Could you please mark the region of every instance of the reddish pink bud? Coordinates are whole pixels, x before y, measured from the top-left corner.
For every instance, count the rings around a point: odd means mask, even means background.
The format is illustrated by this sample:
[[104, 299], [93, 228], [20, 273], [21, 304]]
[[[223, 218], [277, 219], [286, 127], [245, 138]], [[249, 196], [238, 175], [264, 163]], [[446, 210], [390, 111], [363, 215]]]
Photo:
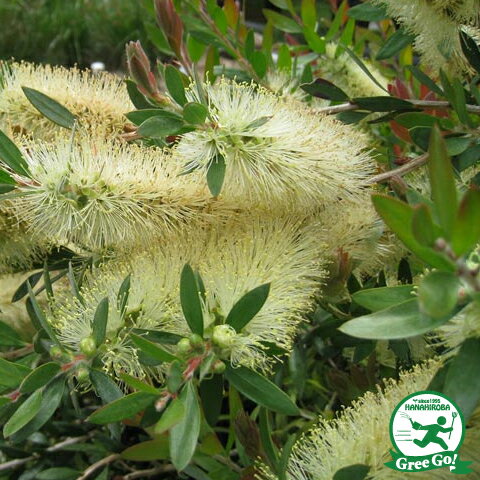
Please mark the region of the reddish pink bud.
[[183, 24], [180, 17], [176, 11], [172, 0], [155, 0], [154, 4], [155, 8], [157, 23], [163, 31], [169, 43], [169, 44], [176, 56], [180, 59], [182, 58], [183, 32]]
[[148, 97], [155, 98], [159, 95], [156, 79], [150, 69], [150, 62], [139, 41], [128, 43], [126, 47], [127, 63], [130, 75], [137, 85], [140, 92]]

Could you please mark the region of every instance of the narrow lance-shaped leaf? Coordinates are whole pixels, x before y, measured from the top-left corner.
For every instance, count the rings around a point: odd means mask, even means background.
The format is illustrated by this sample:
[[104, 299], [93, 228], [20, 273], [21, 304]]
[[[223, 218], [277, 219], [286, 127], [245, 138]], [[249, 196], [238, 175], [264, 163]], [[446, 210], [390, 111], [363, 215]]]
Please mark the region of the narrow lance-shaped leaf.
[[143, 410], [154, 402], [158, 396], [150, 393], [140, 392], [136, 392], [120, 398], [102, 407], [94, 412], [88, 419], [88, 421], [98, 424], [104, 424], [116, 422], [132, 417], [139, 412]]
[[192, 332], [203, 336], [203, 314], [199, 291], [199, 287], [194, 272], [190, 265], [186, 264], [182, 270], [180, 284], [180, 297], [182, 309], [186, 321]]
[[451, 313], [457, 303], [460, 285], [457, 277], [453, 272], [433, 271], [425, 275], [421, 280], [418, 287], [418, 298], [420, 310], [429, 316], [435, 318], [442, 318]]
[[129, 294], [131, 283], [131, 276], [129, 273], [122, 282], [117, 295], [117, 309], [121, 312], [122, 317], [125, 312], [127, 305]]
[[35, 295], [29, 282], [27, 284], [28, 290], [31, 303], [33, 310], [38, 321], [49, 337], [62, 351], [64, 348], [57, 338], [53, 329], [47, 319], [46, 319], [44, 314], [36, 299]]
[[55, 377], [55, 376], [60, 370], [60, 365], [54, 362], [50, 362], [42, 365], [38, 367], [27, 375], [22, 382], [18, 390], [22, 393], [30, 393], [42, 387]]
[[186, 384], [181, 393], [179, 399], [184, 404], [185, 410], [185, 414], [179, 422], [170, 429], [170, 453], [172, 462], [178, 471], [183, 470], [189, 463], [195, 452], [200, 431], [201, 417], [200, 408], [198, 403], [197, 394], [191, 381]]
[[352, 295], [353, 300], [359, 305], [372, 311], [378, 311], [403, 302], [412, 298], [413, 296], [413, 285], [398, 285], [400, 286], [388, 287], [384, 287], [360, 290]]
[[173, 99], [181, 106], [185, 105], [187, 101], [185, 94], [185, 89], [183, 83], [181, 74], [175, 67], [171, 65], [167, 65], [164, 72], [165, 82], [168, 90]]
[[476, 245], [480, 239], [480, 223], [479, 219], [480, 213], [480, 191], [476, 189], [470, 189], [464, 196], [460, 204], [455, 221], [452, 235], [451, 246], [456, 255], [462, 255], [466, 253]]
[[418, 303], [418, 300], [415, 298], [379, 311], [347, 321], [338, 329], [346, 334], [359, 338], [384, 340], [387, 339], [402, 339], [423, 334], [432, 330], [445, 323], [448, 319], [448, 317], [437, 319], [429, 318], [421, 314]]
[[457, 194], [452, 165], [448, 156], [445, 142], [438, 127], [434, 126], [431, 132], [429, 150], [429, 155], [428, 168], [433, 200], [436, 208], [436, 213], [444, 232], [445, 237], [449, 239], [454, 226], [457, 210]]
[[93, 319], [92, 328], [92, 332], [93, 338], [97, 347], [103, 343], [105, 339], [108, 320], [109, 304], [108, 297], [104, 297], [99, 303], [96, 309]]
[[435, 267], [452, 271], [456, 268], [453, 263], [440, 253], [428, 247], [421, 245], [415, 238], [412, 231], [413, 207], [390, 196], [376, 194], [371, 196], [375, 208], [387, 225], [409, 249], [421, 259], [426, 262]]
[[216, 197], [220, 194], [223, 184], [226, 170], [226, 166], [224, 158], [221, 154], [217, 153], [210, 163], [207, 173], [207, 183], [212, 196]]
[[27, 98], [38, 111], [47, 118], [58, 125], [68, 129], [74, 128], [75, 120], [75, 116], [66, 108], [55, 100], [37, 90], [23, 86], [22, 89]]
[[130, 337], [135, 346], [141, 350], [144, 354], [160, 362], [170, 362], [176, 359], [176, 357], [163, 349], [157, 344], [150, 341], [141, 336], [131, 333]]
[[186, 122], [194, 125], [199, 124], [203, 124], [207, 116], [208, 112], [207, 108], [203, 105], [195, 102], [189, 102], [184, 106], [183, 115]]
[[154, 432], [158, 435], [168, 430], [181, 421], [184, 417], [186, 413], [185, 406], [181, 398], [174, 398], [165, 410], [160, 419], [156, 424], [154, 428]]
[[307, 84], [300, 85], [302, 89], [309, 94], [315, 97], [326, 99], [334, 101], [348, 101], [348, 95], [341, 89], [325, 79], [320, 78], [311, 83]]
[[[4, 132], [0, 130], [0, 161], [1, 161], [10, 168], [16, 173], [20, 175], [30, 177], [30, 172], [29, 172], [27, 163], [20, 151], [14, 143]], [[3, 180], [3, 183], [8, 183], [8, 180]]]
[[248, 292], [234, 304], [226, 319], [226, 323], [230, 325], [239, 333], [255, 316], [261, 309], [267, 300], [270, 289], [270, 284], [264, 284]]
[[33, 419], [40, 409], [42, 401], [42, 390], [39, 389], [30, 396], [27, 399], [15, 412], [10, 418], [4, 426], [3, 433], [5, 437], [8, 437], [16, 432], [26, 425], [29, 421]]
[[268, 379], [256, 372], [245, 367], [239, 367], [235, 368], [227, 364], [225, 375], [228, 381], [239, 391], [252, 401], [273, 411], [287, 415], [298, 415], [299, 411], [297, 407], [289, 397], [278, 387]]

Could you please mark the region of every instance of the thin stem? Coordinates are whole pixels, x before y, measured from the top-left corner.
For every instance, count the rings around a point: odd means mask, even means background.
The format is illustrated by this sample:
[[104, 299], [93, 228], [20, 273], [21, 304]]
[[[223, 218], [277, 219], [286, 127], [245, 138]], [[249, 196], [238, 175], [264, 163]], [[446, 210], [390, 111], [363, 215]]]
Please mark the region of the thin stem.
[[121, 458], [121, 454], [113, 454], [109, 456], [102, 459], [91, 465], [84, 471], [82, 475], [77, 478], [77, 480], [85, 480], [93, 473], [100, 468], [113, 462]]
[[[417, 106], [422, 108], [437, 109], [453, 108], [449, 101], [430, 101], [414, 99], [403, 99], [406, 101], [410, 102], [413, 106]], [[322, 108], [316, 110], [316, 112], [323, 113], [329, 115], [353, 110], [362, 109], [358, 104], [348, 102], [350, 103], [341, 104]], [[480, 106], [466, 104], [466, 108], [468, 112], [480, 115]]]
[[1, 352], [0, 354], [0, 358], [9, 359], [15, 359], [26, 355], [32, 352], [33, 350], [33, 345], [30, 344], [18, 349], [6, 352]]
[[402, 176], [419, 167], [427, 163], [429, 157], [428, 154], [423, 154], [398, 168], [376, 175], [370, 178], [367, 182], [367, 184], [382, 183], [389, 180], [394, 177], [398, 176]]

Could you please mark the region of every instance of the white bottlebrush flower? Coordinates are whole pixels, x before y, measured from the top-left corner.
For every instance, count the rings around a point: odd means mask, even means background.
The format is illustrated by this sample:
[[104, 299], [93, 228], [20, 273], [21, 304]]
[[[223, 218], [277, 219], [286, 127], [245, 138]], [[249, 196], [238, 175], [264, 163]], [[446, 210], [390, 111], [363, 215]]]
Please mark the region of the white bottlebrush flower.
[[269, 89], [281, 98], [285, 100], [304, 101], [306, 94], [300, 87], [299, 79], [293, 78], [289, 73], [282, 70], [277, 71], [269, 71], [266, 76], [264, 82]]
[[[226, 166], [225, 179], [221, 195], [225, 199], [232, 199], [241, 205], [267, 209], [310, 210], [339, 197], [354, 196], [360, 192], [373, 168], [373, 162], [367, 150], [368, 146], [363, 135], [352, 128], [330, 117], [321, 115], [299, 102], [285, 102], [272, 92], [252, 84], [239, 84], [222, 78], [217, 84], [204, 86], [209, 105], [210, 122], [205, 127], [183, 135], [175, 149], [186, 170], [197, 169], [192, 175], [205, 176], [211, 161], [219, 154], [224, 157]], [[193, 86], [188, 95], [190, 100], [199, 101]]]
[[90, 135], [103, 136], [111, 136], [122, 132], [126, 119], [123, 115], [133, 109], [123, 80], [118, 76], [104, 72], [93, 74], [89, 71], [82, 71], [76, 68], [53, 67], [49, 65], [38, 65], [22, 62], [13, 64], [0, 63], [0, 120], [9, 124], [17, 131], [47, 140], [52, 140], [60, 132], [66, 132], [63, 128], [57, 127], [33, 107], [23, 92], [21, 87], [28, 87], [39, 91], [56, 100], [78, 117], [80, 128], [85, 128]]
[[374, 0], [374, 3], [385, 6], [389, 15], [402, 24], [406, 30], [416, 36], [415, 47], [422, 56], [426, 64], [436, 71], [441, 69], [456, 73], [460, 73], [471, 69], [466, 58], [463, 54], [459, 37], [460, 32], [464, 30], [480, 43], [480, 0], [460, 0], [456, 1], [438, 0]]
[[275, 345], [289, 352], [299, 324], [312, 306], [315, 295], [325, 274], [322, 242], [318, 240], [317, 229], [303, 224], [301, 220], [290, 217], [265, 218], [259, 217], [244, 223], [233, 221], [225, 226], [225, 230], [212, 232], [198, 264], [198, 268], [205, 285], [209, 310], [224, 318], [233, 306], [244, 294], [265, 283], [271, 283], [269, 296], [265, 304], [258, 314], [246, 325], [234, 343], [230, 359], [233, 363], [261, 369], [267, 367], [269, 361], [264, 352], [269, 344]]
[[331, 82], [341, 89], [351, 98], [360, 97], [382, 96], [389, 95], [385, 90], [388, 85], [388, 81], [384, 76], [371, 62], [364, 60], [366, 66], [374, 78], [383, 86], [384, 90], [371, 80], [346, 52], [341, 53], [337, 58], [336, 53], [338, 45], [332, 42], [327, 44], [325, 56], [319, 59], [319, 67], [322, 77]]
[[[266, 354], [270, 343], [289, 352], [298, 324], [310, 307], [323, 275], [321, 255], [323, 247], [316, 237], [316, 231], [299, 220], [287, 217], [283, 218], [248, 218], [244, 223], [234, 218], [222, 228], [200, 229], [171, 237], [147, 252], [118, 262], [114, 261], [88, 275], [81, 290], [83, 304], [72, 295], [58, 299], [52, 307], [52, 322], [56, 327], [60, 340], [71, 349], [78, 350], [83, 339], [91, 335], [91, 323], [97, 304], [105, 297], [109, 298], [109, 325], [107, 329], [109, 356], [103, 359], [105, 367], [111, 369], [118, 375], [117, 367], [113, 360], [116, 352], [121, 352], [123, 364], [127, 361], [129, 347], [133, 369], [137, 365], [135, 348], [125, 344], [125, 335], [132, 327], [173, 333], [183, 336], [191, 334], [180, 308], [179, 289], [180, 274], [185, 263], [189, 263], [199, 271], [206, 287], [206, 302], [204, 306], [204, 323], [206, 339], [212, 338], [215, 325], [221, 324], [233, 305], [247, 292], [263, 284], [271, 282], [270, 294], [265, 305], [257, 315], [239, 334], [234, 336], [228, 350], [228, 356], [232, 363], [263, 370], [267, 368], [270, 361]], [[116, 305], [116, 294], [127, 273], [131, 273], [131, 287], [127, 305], [127, 320], [121, 317]]]
[[72, 242], [94, 249], [99, 249], [113, 245], [127, 247], [132, 244], [148, 244], [152, 238], [178, 228], [188, 221], [200, 222], [206, 219], [221, 218], [225, 203], [214, 202], [208, 192], [190, 176], [179, 176], [180, 169], [167, 153], [155, 148], [147, 148], [98, 139], [81, 138], [73, 147], [68, 140], [59, 140], [56, 144], [28, 143], [22, 148], [32, 174], [32, 181], [25, 179], [27, 185], [19, 188], [24, 194], [13, 202], [17, 216], [28, 225], [32, 233], [40, 234], [63, 243]]
[[37, 262], [41, 261], [46, 253], [50, 250], [49, 243], [43, 238], [39, 236], [35, 239], [27, 232], [26, 225], [19, 221], [15, 216], [12, 210], [10, 202], [0, 202], [0, 274], [28, 270]]
[[[385, 462], [391, 460], [389, 453], [391, 446], [389, 431], [390, 418], [395, 407], [406, 396], [417, 391], [425, 390], [434, 376], [440, 365], [438, 361], [430, 361], [409, 371], [402, 373], [398, 381], [386, 380], [384, 391], [379, 386], [377, 392], [368, 392], [343, 411], [338, 418], [330, 421], [321, 419], [317, 425], [299, 439], [294, 447], [287, 469], [287, 480], [331, 480], [339, 469], [355, 464], [364, 464], [370, 466], [369, 480], [391, 480], [405, 478], [410, 478], [409, 474], [397, 472], [384, 466]], [[411, 478], [427, 479], [442, 478], [442, 472], [433, 471], [413, 474]], [[275, 480], [275, 475], [265, 472], [257, 478]]]

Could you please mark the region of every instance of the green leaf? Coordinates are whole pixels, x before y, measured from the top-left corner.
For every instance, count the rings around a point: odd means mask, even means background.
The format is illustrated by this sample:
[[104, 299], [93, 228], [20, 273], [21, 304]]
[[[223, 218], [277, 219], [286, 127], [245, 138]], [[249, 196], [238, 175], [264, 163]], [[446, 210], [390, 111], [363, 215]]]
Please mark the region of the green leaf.
[[105, 339], [108, 319], [109, 306], [109, 302], [108, 297], [104, 297], [99, 303], [96, 309], [93, 320], [92, 327], [92, 335], [94, 340], [97, 347], [103, 344]]
[[395, 121], [401, 125], [409, 129], [423, 126], [426, 127], [432, 127], [438, 122], [438, 118], [424, 113], [418, 112], [409, 112], [407, 113], [403, 113], [395, 116]]
[[344, 324], [338, 329], [344, 333], [358, 338], [373, 339], [402, 339], [419, 335], [430, 331], [445, 323], [449, 318], [435, 319], [428, 318], [421, 314], [417, 299], [415, 298], [380, 311], [353, 319]]
[[383, 60], [391, 57], [395, 55], [412, 43], [415, 37], [412, 35], [407, 33], [400, 27], [394, 34], [390, 36], [387, 40], [382, 46], [378, 52], [376, 56], [376, 60]]
[[301, 5], [301, 9], [300, 9], [302, 21], [305, 26], [313, 29], [316, 25], [317, 19], [316, 0], [302, 0]]
[[164, 72], [165, 82], [168, 90], [173, 99], [181, 106], [184, 106], [187, 102], [185, 94], [185, 90], [181, 73], [177, 69], [171, 65], [167, 65]]
[[201, 59], [206, 49], [206, 45], [200, 42], [190, 35], [189, 35], [187, 39], [187, 49], [192, 61], [196, 64]]
[[68, 467], [53, 467], [45, 470], [37, 474], [36, 474], [35, 478], [39, 480], [74, 480], [80, 477], [82, 472]]
[[439, 128], [436, 126], [432, 129], [430, 139], [428, 168], [432, 194], [432, 199], [436, 208], [436, 213], [444, 232], [445, 237], [449, 239], [453, 230], [457, 211], [457, 193], [455, 183], [453, 168], [447, 153], [445, 142], [441, 135]]
[[418, 287], [418, 298], [420, 310], [427, 315], [435, 319], [442, 318], [451, 313], [457, 303], [460, 284], [456, 275], [450, 272], [436, 271], [432, 271], [425, 275], [421, 280]]
[[123, 397], [123, 393], [116, 383], [106, 374], [103, 372], [98, 370], [92, 369], [89, 374], [92, 383], [94, 387], [96, 392], [105, 404], [106, 403], [112, 402], [122, 397]]
[[216, 374], [207, 379], [203, 379], [199, 387], [199, 391], [205, 418], [209, 425], [213, 427], [217, 424], [222, 408], [224, 383], [223, 375]]
[[291, 72], [292, 64], [292, 60], [290, 51], [289, 47], [285, 44], [282, 44], [279, 48], [278, 53], [277, 68], [284, 71], [289, 72], [287, 73]]
[[125, 82], [128, 94], [131, 101], [135, 108], [140, 109], [151, 109], [153, 105], [149, 103], [143, 94], [139, 91], [137, 86], [135, 82], [129, 79], [126, 79]]
[[89, 416], [87, 420], [92, 423], [99, 424], [104, 424], [116, 422], [132, 417], [139, 412], [155, 402], [159, 395], [142, 392], [135, 392], [120, 398], [102, 407]]
[[0, 186], [3, 188], [9, 187], [10, 189], [11, 190], [15, 188], [16, 183], [14, 179], [5, 171], [4, 170], [0, 170]]
[[186, 264], [182, 270], [180, 284], [180, 299], [183, 313], [191, 331], [203, 337], [203, 331], [204, 327], [203, 322], [203, 314], [200, 296], [200, 291], [195, 274], [190, 265]]
[[50, 362], [42, 365], [38, 367], [27, 375], [22, 382], [19, 389], [20, 393], [30, 393], [44, 386], [52, 380], [57, 374], [60, 370], [60, 365], [54, 362]]
[[290, 435], [285, 443], [281, 452], [280, 461], [279, 459], [278, 468], [279, 480], [288, 480], [287, 472], [288, 470], [289, 462], [293, 447], [297, 439], [297, 435]]
[[124, 383], [133, 389], [142, 392], [154, 394], [159, 395], [161, 392], [151, 385], [144, 382], [137, 378], [125, 373], [120, 373], [120, 377]]
[[352, 295], [353, 300], [359, 305], [371, 311], [379, 311], [410, 299], [413, 297], [413, 285], [401, 285], [393, 287], [384, 287], [361, 290], [356, 292]]
[[267, 20], [271, 22], [273, 26], [280, 30], [284, 32], [291, 33], [301, 33], [301, 28], [294, 20], [276, 12], [272, 10], [266, 9], [262, 9], [263, 13]]
[[291, 416], [298, 415], [299, 411], [297, 407], [287, 395], [268, 379], [256, 372], [245, 367], [239, 367], [235, 368], [228, 365], [224, 375], [234, 387], [248, 398], [258, 404], [276, 412]]
[[184, 120], [188, 123], [196, 125], [197, 124], [203, 124], [205, 121], [208, 114], [208, 110], [204, 105], [194, 102], [189, 102], [184, 106], [183, 113]]
[[[28, 167], [28, 165], [21, 152], [10, 138], [0, 129], [0, 159], [3, 163], [9, 167], [16, 173], [23, 176], [31, 177]], [[6, 182], [2, 180], [2, 184]]]
[[180, 422], [184, 417], [186, 413], [186, 409], [184, 404], [180, 398], [174, 398], [165, 410], [160, 419], [156, 424], [154, 428], [154, 431], [156, 435], [163, 433], [167, 431]]
[[161, 348], [157, 344], [150, 341], [141, 336], [131, 333], [130, 338], [136, 347], [146, 355], [151, 358], [156, 360], [159, 362], [170, 362], [177, 359], [174, 355]]
[[408, 101], [393, 97], [385, 96], [379, 96], [375, 97], [368, 97], [356, 98], [351, 101], [363, 109], [375, 112], [386, 112], [395, 111], [410, 110], [415, 107]]
[[372, 75], [366, 66], [358, 56], [351, 50], [346, 46], [345, 45], [341, 45], [341, 46], [345, 51], [359, 67], [376, 85], [387, 93], [390, 93], [385, 88], [385, 87], [381, 85], [377, 79]]
[[226, 166], [225, 161], [223, 155], [217, 153], [210, 163], [208, 168], [207, 175], [207, 183], [210, 191], [213, 197], [218, 197], [221, 191], [223, 184], [225, 176]]
[[34, 89], [26, 87], [22, 87], [23, 92], [32, 105], [43, 115], [51, 121], [62, 127], [69, 129], [73, 128], [76, 118], [69, 110], [59, 103], [48, 96]]
[[452, 271], [456, 268], [453, 263], [443, 255], [428, 247], [422, 246], [414, 237], [411, 226], [412, 225], [414, 209], [409, 205], [394, 198], [384, 195], [376, 194], [371, 196], [375, 208], [386, 224], [411, 251], [424, 261], [435, 267]]
[[409, 64], [406, 68], [408, 68], [416, 79], [422, 84], [426, 86], [433, 92], [442, 97], [444, 96], [444, 93], [440, 87], [428, 76], [417, 67]]
[[318, 78], [313, 83], [301, 85], [302, 89], [309, 94], [315, 97], [326, 99], [333, 101], [340, 101], [338, 102], [348, 101], [348, 95], [342, 90], [338, 87], [332, 83], [324, 79]]
[[45, 331], [51, 340], [52, 340], [63, 352], [64, 348], [59, 341], [53, 329], [47, 319], [46, 319], [44, 314], [36, 299], [35, 295], [29, 282], [27, 284], [29, 295], [30, 300], [36, 317], [41, 326]]
[[43, 425], [51, 418], [59, 406], [63, 396], [65, 388], [65, 376], [63, 375], [51, 381], [43, 390], [43, 396], [40, 410], [38, 412], [33, 419], [17, 432], [14, 435], [12, 439], [15, 443], [22, 442], [33, 433], [38, 432]]
[[455, 254], [459, 256], [469, 252], [480, 240], [480, 223], [478, 219], [480, 215], [480, 191], [476, 189], [470, 189], [464, 196], [460, 204], [454, 224], [454, 228], [452, 233], [451, 246]]
[[132, 461], [147, 462], [155, 460], [166, 460], [169, 456], [169, 446], [167, 437], [163, 436], [155, 439], [139, 443], [125, 449], [121, 454], [124, 459]]
[[0, 385], [2, 385], [10, 388], [14, 388], [18, 386], [29, 373], [30, 373], [31, 369], [20, 364], [15, 363], [4, 359], [0, 356]]
[[478, 366], [480, 363], [480, 338], [468, 338], [462, 345], [459, 352], [453, 359], [447, 371], [443, 392], [455, 401], [463, 413], [465, 419], [467, 421], [477, 407], [480, 400], [480, 383], [478, 375]]
[[179, 398], [184, 405], [186, 414], [178, 423], [171, 428], [170, 433], [170, 455], [173, 464], [178, 471], [183, 470], [190, 462], [195, 452], [200, 431], [201, 417], [196, 391], [191, 381], [184, 386]]
[[469, 62], [472, 67], [480, 74], [480, 48], [477, 42], [465, 32], [462, 30], [460, 30], [460, 39], [462, 50], [465, 56]]
[[121, 284], [118, 291], [116, 300], [117, 304], [117, 308], [120, 312], [122, 316], [124, 315], [126, 310], [129, 296], [130, 292], [131, 282], [131, 274], [128, 274], [124, 279]]
[[267, 63], [267, 59], [264, 53], [260, 51], [254, 51], [252, 54], [250, 62], [257, 75], [261, 78], [265, 76], [267, 69], [268, 65]]
[[388, 16], [384, 7], [372, 5], [371, 3], [364, 3], [351, 7], [347, 12], [348, 16], [357, 20], [363, 21], [367, 21], [376, 22], [388, 18]]
[[[326, 49], [326, 43], [325, 38], [318, 35], [313, 28], [309, 27], [303, 27], [303, 34], [308, 45], [312, 51], [316, 53], [321, 54], [325, 53]], [[302, 77], [301, 81], [302, 83], [304, 79]], [[311, 81], [311, 78], [306, 81]]]
[[26, 342], [23, 341], [17, 331], [8, 324], [0, 320], [0, 346], [7, 346], [20, 347], [24, 346]]
[[167, 383], [167, 389], [170, 393], [174, 394], [178, 391], [181, 386], [183, 382], [183, 369], [180, 361], [176, 360], [171, 363], [167, 378], [166, 385]]
[[334, 475], [332, 480], [362, 480], [366, 479], [370, 470], [370, 466], [361, 464], [352, 465], [339, 469]]
[[175, 134], [184, 124], [183, 118], [178, 114], [164, 110], [159, 110], [158, 114], [148, 119], [141, 124], [138, 129], [138, 133], [144, 137], [159, 138]]
[[269, 416], [269, 412], [265, 408], [261, 408], [259, 416], [259, 428], [261, 443], [269, 460], [272, 465], [277, 465], [279, 459], [278, 456], [278, 450], [272, 439], [272, 431], [271, 424]]
[[270, 289], [270, 284], [264, 284], [248, 292], [235, 303], [228, 315], [225, 322], [233, 327], [238, 333], [254, 318], [264, 305], [268, 297]]
[[432, 247], [439, 234], [438, 230], [433, 223], [430, 209], [426, 204], [421, 204], [414, 207], [412, 222], [412, 231], [415, 238], [421, 245]]
[[3, 433], [5, 437], [9, 437], [23, 427], [30, 421], [33, 419], [40, 409], [42, 401], [42, 390], [39, 389], [26, 399], [26, 401], [22, 404], [20, 406], [10, 418], [4, 426]]
[[148, 119], [153, 117], [160, 113], [161, 115], [162, 110], [157, 108], [145, 108], [147, 109], [142, 109], [129, 112], [125, 114], [126, 118], [136, 125], [140, 125]]

